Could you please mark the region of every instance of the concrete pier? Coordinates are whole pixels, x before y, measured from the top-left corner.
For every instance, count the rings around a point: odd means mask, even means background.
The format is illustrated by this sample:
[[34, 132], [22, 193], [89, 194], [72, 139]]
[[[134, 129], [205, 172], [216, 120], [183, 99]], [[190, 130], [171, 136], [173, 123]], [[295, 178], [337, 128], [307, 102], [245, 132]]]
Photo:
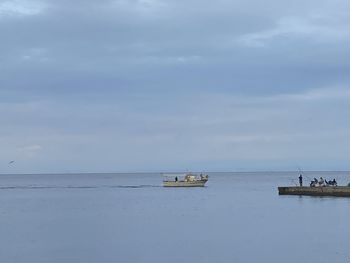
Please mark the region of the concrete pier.
[[329, 196], [346, 197], [350, 197], [350, 187], [344, 186], [338, 186], [316, 187], [309, 187], [303, 186], [305, 187], [278, 187], [279, 195], [297, 195], [318, 196]]

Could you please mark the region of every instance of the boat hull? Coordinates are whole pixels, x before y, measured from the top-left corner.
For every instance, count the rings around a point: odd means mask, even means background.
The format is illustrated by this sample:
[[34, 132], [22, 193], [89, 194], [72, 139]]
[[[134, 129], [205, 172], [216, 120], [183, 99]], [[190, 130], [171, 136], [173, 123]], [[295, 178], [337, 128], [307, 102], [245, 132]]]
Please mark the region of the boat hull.
[[318, 196], [329, 196], [346, 197], [350, 197], [350, 187], [344, 186], [338, 186], [330, 187], [332, 186], [322, 187], [309, 187], [303, 186], [305, 187], [278, 187], [279, 195], [297, 195]]
[[163, 186], [166, 187], [204, 187], [207, 180], [199, 180], [195, 181], [163, 181]]

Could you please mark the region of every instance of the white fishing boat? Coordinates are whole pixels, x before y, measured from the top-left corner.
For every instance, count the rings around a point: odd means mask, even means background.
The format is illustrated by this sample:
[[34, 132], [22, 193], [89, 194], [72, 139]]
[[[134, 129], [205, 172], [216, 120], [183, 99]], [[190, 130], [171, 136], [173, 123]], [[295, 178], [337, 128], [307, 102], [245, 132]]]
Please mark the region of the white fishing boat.
[[200, 175], [189, 173], [187, 174], [177, 174], [165, 175], [164, 174], [165, 178], [163, 181], [163, 186], [166, 187], [204, 187], [209, 178], [208, 175], [206, 175], [200, 174]]

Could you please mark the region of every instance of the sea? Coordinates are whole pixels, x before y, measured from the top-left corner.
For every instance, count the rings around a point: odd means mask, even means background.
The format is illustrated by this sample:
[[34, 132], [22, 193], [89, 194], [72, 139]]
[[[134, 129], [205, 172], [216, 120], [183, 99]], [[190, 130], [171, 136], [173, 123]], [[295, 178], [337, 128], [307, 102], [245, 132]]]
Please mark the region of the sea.
[[[277, 186], [292, 186], [298, 183], [299, 172], [237, 172], [235, 173], [209, 173], [209, 180], [205, 188], [162, 188], [162, 177], [160, 173], [110, 174], [54, 174], [0, 175], [0, 262], [9, 263], [94, 263], [107, 262], [130, 263], [194, 263], [245, 262], [249, 263], [274, 262], [293, 263], [297, 262], [338, 263], [347, 263], [350, 259], [350, 198], [294, 196], [278, 196]], [[350, 181], [350, 172], [303, 172], [305, 185], [313, 178], [337, 179], [339, 185], [347, 185]]]

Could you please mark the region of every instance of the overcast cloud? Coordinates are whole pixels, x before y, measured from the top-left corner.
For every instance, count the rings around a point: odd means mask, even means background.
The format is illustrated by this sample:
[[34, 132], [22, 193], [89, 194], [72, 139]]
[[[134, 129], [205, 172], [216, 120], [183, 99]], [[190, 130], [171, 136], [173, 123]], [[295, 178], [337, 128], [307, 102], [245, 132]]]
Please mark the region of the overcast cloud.
[[235, 1], [109, 0], [60, 1], [46, 0], [0, 0], [0, 173], [149, 171], [196, 170], [236, 171], [241, 170], [294, 170], [300, 167], [311, 170], [350, 170], [350, 116], [350, 2], [344, 0], [314, 1], [244, 0]]

